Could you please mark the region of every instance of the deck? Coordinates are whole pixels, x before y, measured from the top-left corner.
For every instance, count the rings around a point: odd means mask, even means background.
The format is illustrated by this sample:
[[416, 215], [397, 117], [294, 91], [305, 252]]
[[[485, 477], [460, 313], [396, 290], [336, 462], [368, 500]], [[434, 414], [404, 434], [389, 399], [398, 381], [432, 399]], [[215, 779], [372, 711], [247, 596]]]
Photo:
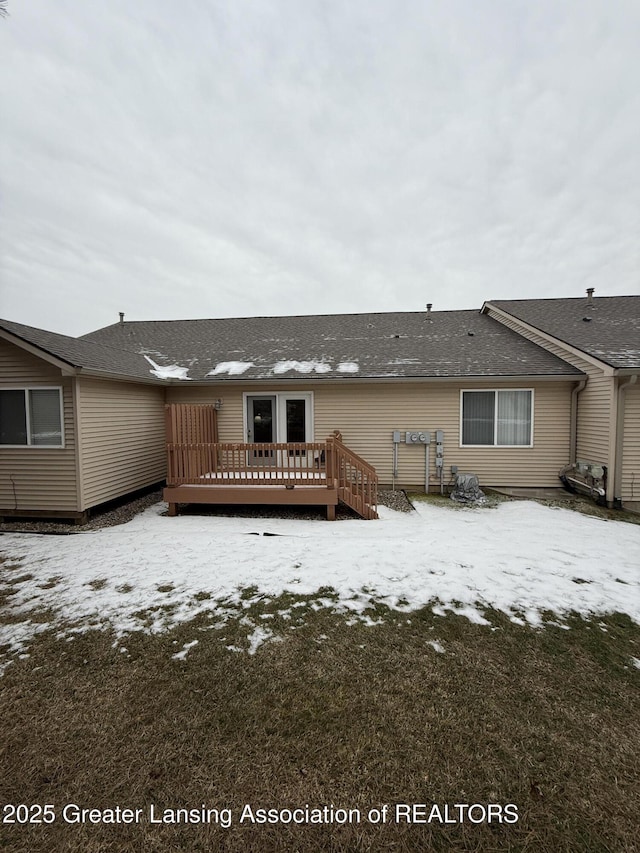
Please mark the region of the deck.
[[[244, 504], [325, 506], [328, 520], [335, 519], [335, 507], [342, 501], [365, 519], [377, 518], [377, 475], [372, 466], [344, 445], [338, 432], [321, 442], [258, 443], [230, 443], [217, 441], [214, 407], [175, 405], [167, 406], [167, 435], [168, 439], [167, 446], [167, 483], [163, 499], [169, 503], [169, 515], [176, 516], [179, 503], [206, 504]], [[192, 411], [204, 409], [212, 412]]]

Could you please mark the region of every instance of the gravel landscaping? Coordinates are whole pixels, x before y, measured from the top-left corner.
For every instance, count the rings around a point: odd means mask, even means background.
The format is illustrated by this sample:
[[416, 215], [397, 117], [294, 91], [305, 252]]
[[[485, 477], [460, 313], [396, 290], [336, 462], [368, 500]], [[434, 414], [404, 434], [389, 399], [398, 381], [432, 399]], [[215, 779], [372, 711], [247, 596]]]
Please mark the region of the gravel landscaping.
[[[131, 500], [114, 505], [110, 504], [104, 509], [96, 511], [86, 524], [78, 525], [71, 522], [10, 519], [0, 523], [0, 534], [11, 532], [57, 535], [77, 534], [130, 522], [135, 516], [149, 507], [162, 501], [162, 489], [155, 489]], [[238, 506], [189, 505], [181, 507], [181, 514], [196, 515], [233, 515], [243, 517], [316, 519], [325, 515], [324, 508], [250, 505]], [[413, 507], [405, 492], [400, 490], [381, 490], [378, 495], [380, 504], [396, 511], [407, 512], [413, 511]], [[340, 505], [336, 508], [336, 520], [359, 518], [347, 507]]]
[[0, 523], [0, 534], [11, 532], [46, 534], [75, 534], [118, 525], [130, 521], [141, 512], [162, 500], [162, 490], [158, 488], [140, 495], [131, 500], [114, 504], [107, 504], [104, 509], [98, 510], [92, 515], [87, 523], [80, 525], [71, 522], [57, 521], [9, 519], [4, 522]]

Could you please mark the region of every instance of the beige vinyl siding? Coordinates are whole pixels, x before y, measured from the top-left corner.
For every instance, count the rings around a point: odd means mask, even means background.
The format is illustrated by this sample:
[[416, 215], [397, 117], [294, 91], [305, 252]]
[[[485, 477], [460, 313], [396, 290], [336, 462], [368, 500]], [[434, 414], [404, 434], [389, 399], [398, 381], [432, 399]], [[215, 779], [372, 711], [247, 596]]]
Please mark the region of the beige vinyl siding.
[[[451, 465], [458, 465], [460, 470], [475, 472], [485, 486], [559, 486], [558, 471], [568, 461], [571, 382], [561, 381], [525, 385], [534, 389], [534, 446], [530, 448], [464, 448], [460, 446], [460, 389], [478, 390], [497, 387], [490, 383], [437, 383], [331, 384], [319, 383], [294, 390], [281, 385], [229, 387], [214, 390], [207, 388], [168, 388], [167, 402], [212, 403], [219, 397], [223, 406], [217, 415], [220, 441], [243, 441], [243, 392], [265, 394], [285, 390], [291, 393], [313, 391], [315, 440], [323, 440], [336, 429], [342, 431], [344, 443], [375, 467], [383, 485], [392, 483], [393, 430], [444, 429], [445, 482], [449, 481]], [[425, 462], [424, 447], [403, 445], [399, 447], [399, 485], [420, 486], [424, 484]], [[431, 482], [435, 484], [434, 444], [430, 453]]]
[[[484, 486], [559, 486], [557, 472], [568, 460], [571, 383], [561, 382], [522, 386], [534, 389], [534, 432], [533, 447], [504, 448], [500, 447], [462, 447], [460, 443], [460, 389], [479, 390], [496, 387], [490, 383], [412, 384], [324, 388], [317, 391], [315, 397], [316, 437], [324, 436], [337, 428], [342, 432], [344, 443], [374, 465], [383, 484], [392, 483], [392, 430], [430, 430], [434, 442], [436, 429], [444, 430], [444, 483], [449, 482], [451, 465], [457, 465], [460, 471], [475, 472]], [[399, 447], [398, 485], [418, 485], [424, 484], [425, 456], [424, 447], [401, 443]], [[430, 483], [436, 483], [435, 446], [432, 442], [430, 450]]]
[[622, 472], [622, 481], [621, 496], [623, 505], [632, 504], [634, 509], [640, 510], [640, 387], [635, 386], [626, 391], [623, 437]]
[[488, 314], [507, 327], [587, 374], [587, 384], [578, 397], [576, 457], [594, 463], [610, 466], [614, 463], [611, 457], [611, 446], [610, 417], [615, 401], [614, 379], [591, 362], [581, 358], [559, 344], [554, 343], [535, 333], [513, 318], [507, 317], [489, 308]]
[[612, 439], [610, 418], [615, 405], [615, 390], [613, 377], [604, 374], [591, 366], [586, 387], [578, 396], [578, 410], [576, 455], [577, 459], [612, 467], [612, 462], [610, 446]]
[[164, 414], [164, 388], [124, 382], [81, 378], [78, 389], [81, 427], [80, 460], [84, 510], [163, 480], [166, 475], [166, 460]]
[[0, 387], [11, 388], [37, 387], [42, 386], [63, 388], [64, 448], [28, 447], [20, 448], [0, 447], [0, 516], [3, 509], [7, 511], [76, 512], [78, 508], [75, 460], [76, 447], [73, 404], [72, 381], [69, 377], [62, 377], [60, 369], [8, 342], [0, 339]]

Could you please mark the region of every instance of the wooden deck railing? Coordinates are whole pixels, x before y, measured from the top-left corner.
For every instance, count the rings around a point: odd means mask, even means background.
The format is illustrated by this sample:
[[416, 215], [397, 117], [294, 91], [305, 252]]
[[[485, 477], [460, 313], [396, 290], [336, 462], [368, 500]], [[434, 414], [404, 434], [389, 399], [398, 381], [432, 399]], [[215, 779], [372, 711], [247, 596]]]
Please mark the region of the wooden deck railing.
[[227, 485], [327, 485], [326, 464], [327, 442], [322, 442], [302, 443], [231, 443], [167, 444], [168, 458], [167, 484], [171, 486], [184, 485], [211, 485], [223, 483]]
[[226, 486], [309, 486], [337, 488], [339, 499], [365, 518], [377, 518], [377, 497], [378, 479], [374, 468], [343, 444], [339, 437], [334, 435], [323, 442], [285, 443], [179, 443], [171, 442], [167, 444], [168, 461], [167, 486], [172, 487], [188, 485], [205, 487]]
[[363, 517], [369, 519], [378, 518], [377, 507], [378, 478], [375, 469], [363, 459], [343, 444], [340, 437], [335, 434], [327, 440], [327, 458], [328, 476], [336, 479], [338, 483], [338, 498]]

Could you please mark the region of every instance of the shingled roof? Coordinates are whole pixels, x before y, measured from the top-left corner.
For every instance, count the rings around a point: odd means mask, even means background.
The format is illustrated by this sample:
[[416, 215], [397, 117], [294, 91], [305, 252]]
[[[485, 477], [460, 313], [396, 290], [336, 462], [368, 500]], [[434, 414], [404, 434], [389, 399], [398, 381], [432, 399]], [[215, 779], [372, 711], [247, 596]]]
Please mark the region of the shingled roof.
[[76, 338], [5, 320], [0, 319], [0, 328], [72, 367], [131, 378], [137, 378], [146, 380], [153, 379], [149, 372], [149, 363], [138, 353], [80, 338]]
[[640, 296], [614, 296], [610, 297], [541, 299], [525, 300], [499, 300], [486, 302], [483, 311], [493, 306], [579, 350], [586, 353], [615, 368], [623, 369], [640, 367]]
[[[115, 324], [86, 335], [80, 340], [147, 357], [162, 369], [177, 365], [186, 370], [187, 378], [202, 381], [309, 379], [318, 380], [362, 379], [580, 375], [580, 371], [476, 310], [462, 311], [380, 313], [167, 321], [129, 321]], [[147, 376], [154, 366], [148, 364]]]

